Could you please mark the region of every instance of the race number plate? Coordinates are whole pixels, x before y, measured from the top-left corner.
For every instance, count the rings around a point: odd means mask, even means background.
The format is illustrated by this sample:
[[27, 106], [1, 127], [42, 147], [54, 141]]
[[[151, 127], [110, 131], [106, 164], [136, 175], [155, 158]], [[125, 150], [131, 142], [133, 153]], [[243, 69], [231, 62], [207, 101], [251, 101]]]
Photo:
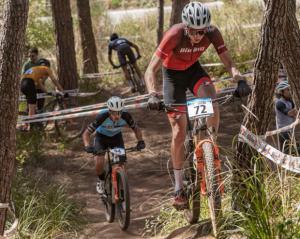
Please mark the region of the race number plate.
[[124, 148], [120, 148], [116, 147], [112, 149], [110, 149], [110, 150], [112, 154], [120, 156], [121, 155], [125, 155], [125, 149]]
[[200, 99], [195, 99], [187, 102], [189, 119], [190, 118], [200, 118], [210, 116], [214, 114], [212, 102], [213, 101], [209, 98], [198, 98]]

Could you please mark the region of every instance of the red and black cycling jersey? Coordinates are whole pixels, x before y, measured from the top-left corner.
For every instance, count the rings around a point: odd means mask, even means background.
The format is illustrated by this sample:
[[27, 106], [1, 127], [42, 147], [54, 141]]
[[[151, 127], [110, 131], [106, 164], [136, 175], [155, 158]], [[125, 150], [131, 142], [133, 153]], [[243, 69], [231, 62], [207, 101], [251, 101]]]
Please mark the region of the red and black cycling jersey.
[[210, 26], [204, 36], [200, 42], [196, 44], [192, 44], [189, 37], [186, 32], [184, 23], [180, 23], [173, 26], [166, 32], [163, 38], [156, 51], [156, 55], [163, 60], [163, 66], [168, 69], [177, 70], [184, 70], [188, 68], [195, 63], [202, 54], [209, 46], [212, 42], [218, 54], [220, 54], [227, 51], [223, 38], [219, 30], [214, 26]]

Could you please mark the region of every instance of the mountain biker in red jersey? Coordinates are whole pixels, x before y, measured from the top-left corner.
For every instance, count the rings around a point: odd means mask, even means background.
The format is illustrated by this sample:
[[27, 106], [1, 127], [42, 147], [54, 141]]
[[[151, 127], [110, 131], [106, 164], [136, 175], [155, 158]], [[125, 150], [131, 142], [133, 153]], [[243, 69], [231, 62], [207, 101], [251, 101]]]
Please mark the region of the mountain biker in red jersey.
[[[156, 83], [157, 79], [156, 75], [162, 64], [163, 78], [163, 95], [165, 104], [186, 104], [186, 90], [189, 89], [195, 96], [216, 99], [216, 91], [211, 79], [197, 60], [212, 43], [227, 70], [233, 78], [233, 81], [238, 83], [237, 92], [241, 97], [249, 94], [250, 89], [245, 80], [241, 75], [231, 58], [228, 50], [225, 45], [223, 38], [218, 28], [210, 24], [211, 16], [209, 9], [203, 4], [199, 2], [191, 2], [183, 8], [182, 15], [182, 23], [173, 25], [165, 34], [161, 42], [153, 55], [145, 74], [145, 78], [148, 90], [151, 95], [148, 102], [148, 107], [153, 110], [157, 110], [160, 104]], [[175, 180], [175, 195], [173, 205], [176, 209], [181, 210], [186, 208], [187, 204], [187, 199], [183, 189], [183, 178], [184, 150], [184, 143], [187, 125], [187, 120], [185, 112], [187, 106], [175, 106], [182, 112], [168, 112], [168, 117], [172, 130], [171, 154]], [[207, 125], [217, 134], [219, 126], [219, 108], [217, 103], [213, 103], [214, 115], [207, 120]]]

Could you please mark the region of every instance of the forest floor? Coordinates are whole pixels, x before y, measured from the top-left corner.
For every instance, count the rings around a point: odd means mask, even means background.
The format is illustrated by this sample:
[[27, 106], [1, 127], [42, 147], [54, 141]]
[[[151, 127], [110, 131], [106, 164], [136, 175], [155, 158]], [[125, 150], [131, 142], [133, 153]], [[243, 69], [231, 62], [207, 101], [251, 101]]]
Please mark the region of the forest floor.
[[[170, 148], [171, 130], [165, 113], [151, 112], [145, 109], [138, 109], [130, 111], [142, 130], [146, 144], [146, 149], [141, 152], [136, 152], [128, 154], [128, 161], [127, 165], [131, 199], [131, 223], [127, 231], [122, 231], [119, 227], [117, 221], [113, 223], [106, 223], [104, 212], [104, 207], [100, 200], [95, 188], [96, 184], [93, 157], [84, 152], [81, 138], [67, 145], [63, 150], [58, 150], [57, 145], [53, 144], [47, 146], [47, 154], [40, 164], [36, 165], [34, 169], [36, 176], [46, 178], [51, 183], [56, 183], [60, 185], [64, 185], [69, 196], [81, 205], [82, 209], [82, 216], [86, 221], [84, 228], [78, 233], [78, 238], [83, 239], [125, 238], [132, 239], [136, 238], [149, 237], [144, 235], [145, 221], [151, 217], [158, 215], [161, 207], [166, 204], [170, 204], [172, 199], [173, 189], [172, 182], [169, 175], [167, 164], [170, 157]], [[233, 139], [238, 133], [243, 116], [242, 111], [237, 105], [232, 104], [225, 106], [221, 106], [221, 122], [219, 132], [218, 141], [222, 152], [232, 151], [232, 145]], [[133, 133], [130, 129], [125, 129], [123, 135], [126, 147], [136, 146], [136, 140]], [[181, 231], [177, 234], [171, 235], [167, 238], [187, 238], [184, 236], [180, 236]]]

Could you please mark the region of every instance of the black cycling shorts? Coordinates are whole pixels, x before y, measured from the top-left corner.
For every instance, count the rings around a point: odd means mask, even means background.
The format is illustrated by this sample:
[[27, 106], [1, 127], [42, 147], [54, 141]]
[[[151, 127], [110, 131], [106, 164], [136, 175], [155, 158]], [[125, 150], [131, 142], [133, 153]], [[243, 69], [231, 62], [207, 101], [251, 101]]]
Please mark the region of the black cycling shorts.
[[26, 96], [27, 103], [30, 104], [37, 104], [37, 106], [38, 110], [42, 110], [44, 106], [45, 100], [44, 98], [37, 99], [37, 94], [39, 93], [43, 93], [45, 92], [40, 89], [36, 89], [33, 79], [29, 78], [23, 78], [21, 82], [21, 89], [22, 93]]
[[124, 143], [122, 135], [122, 133], [118, 133], [117, 135], [110, 137], [96, 132], [95, 140], [94, 145], [96, 152], [100, 154], [100, 155], [104, 155], [105, 154], [105, 150], [109, 148], [116, 148], [114, 147], [124, 148]]
[[187, 100], [186, 95], [186, 90], [189, 89], [196, 97], [199, 87], [203, 84], [213, 84], [209, 76], [201, 66], [198, 61], [191, 66], [187, 69], [182, 71], [168, 69], [163, 66], [163, 82], [164, 104], [185, 104]]
[[33, 79], [29, 78], [23, 78], [21, 82], [21, 91], [26, 97], [26, 99], [28, 104], [36, 104], [37, 100], [37, 91]]
[[134, 53], [129, 45], [125, 44], [124, 45], [124, 46], [118, 49], [117, 52], [118, 57], [120, 65], [122, 66], [126, 65], [126, 57], [128, 58], [130, 63], [133, 64], [136, 62], [136, 58], [134, 54]]

